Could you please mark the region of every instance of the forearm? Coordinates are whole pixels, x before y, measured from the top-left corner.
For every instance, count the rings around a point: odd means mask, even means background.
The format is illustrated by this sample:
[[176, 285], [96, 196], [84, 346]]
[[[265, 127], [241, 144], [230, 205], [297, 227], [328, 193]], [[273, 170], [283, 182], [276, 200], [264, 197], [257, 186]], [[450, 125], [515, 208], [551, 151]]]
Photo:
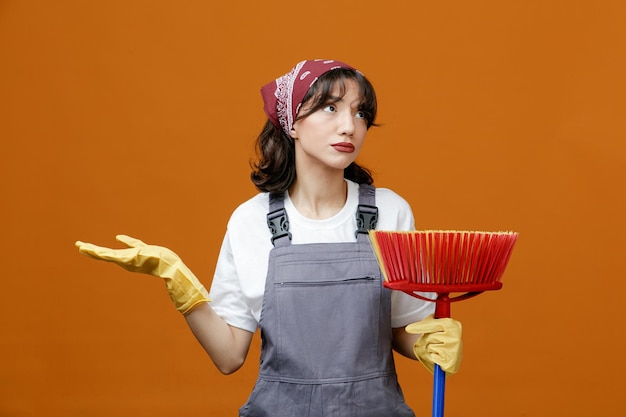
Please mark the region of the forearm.
[[393, 333], [393, 349], [402, 355], [413, 360], [417, 360], [414, 351], [413, 347], [415, 343], [420, 335], [418, 334], [411, 334], [406, 332], [404, 327], [392, 329]]
[[238, 370], [243, 364], [247, 355], [253, 334], [252, 333], [229, 325], [218, 315], [214, 311], [207, 302], [197, 307], [185, 316], [188, 325], [196, 338], [208, 354], [220, 372], [226, 374], [230, 374]]

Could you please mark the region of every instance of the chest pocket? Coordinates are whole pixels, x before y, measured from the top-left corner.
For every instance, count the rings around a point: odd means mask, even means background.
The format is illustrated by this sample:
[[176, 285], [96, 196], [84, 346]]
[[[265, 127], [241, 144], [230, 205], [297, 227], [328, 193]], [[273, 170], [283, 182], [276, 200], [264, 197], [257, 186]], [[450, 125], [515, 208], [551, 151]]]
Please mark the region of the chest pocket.
[[317, 253], [313, 259], [295, 262], [285, 260], [276, 264], [274, 286], [278, 335], [278, 349], [281, 360], [280, 367], [300, 379], [329, 380], [338, 380], [370, 375], [378, 372], [378, 361], [370, 359], [378, 357], [381, 322], [381, 310], [383, 291], [379, 268], [371, 256], [362, 257], [354, 252], [331, 251], [321, 255]]

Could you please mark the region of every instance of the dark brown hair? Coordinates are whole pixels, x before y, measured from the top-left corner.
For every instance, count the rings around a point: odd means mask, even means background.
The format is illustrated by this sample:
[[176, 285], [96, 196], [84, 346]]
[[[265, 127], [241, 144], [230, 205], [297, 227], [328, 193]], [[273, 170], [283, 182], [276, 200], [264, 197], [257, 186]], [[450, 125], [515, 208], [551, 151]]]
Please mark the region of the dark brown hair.
[[[251, 179], [257, 189], [263, 192], [281, 193], [286, 191], [296, 178], [294, 140], [285, 133], [280, 127], [276, 127], [268, 119], [256, 142], [257, 160], [251, 163], [252, 168]], [[370, 82], [359, 72], [351, 69], [340, 68], [329, 71], [324, 74], [314, 83], [305, 96], [302, 103], [306, 103], [311, 100], [310, 107], [307, 112], [298, 115], [293, 122], [304, 118], [327, 105], [332, 96], [333, 88], [338, 85], [341, 97], [345, 94], [345, 85], [347, 80], [354, 80], [360, 87], [362, 100], [359, 109], [365, 114], [368, 128], [376, 125], [374, 122], [377, 110], [377, 102], [374, 89]], [[360, 184], [373, 184], [373, 178], [369, 170], [353, 162], [344, 171], [345, 178]]]

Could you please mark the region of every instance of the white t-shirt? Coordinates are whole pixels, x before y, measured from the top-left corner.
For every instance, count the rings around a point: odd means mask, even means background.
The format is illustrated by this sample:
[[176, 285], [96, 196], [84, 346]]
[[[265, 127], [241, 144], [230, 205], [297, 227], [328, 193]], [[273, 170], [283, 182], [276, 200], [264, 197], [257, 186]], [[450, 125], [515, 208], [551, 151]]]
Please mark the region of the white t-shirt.
[[[220, 252], [210, 292], [211, 306], [229, 325], [253, 332], [257, 329], [260, 317], [267, 273], [269, 252], [273, 247], [266, 217], [269, 210], [269, 193], [260, 193], [242, 204], [234, 211], [230, 218]], [[286, 193], [284, 202], [289, 221], [289, 229], [292, 235], [292, 244], [348, 242], [356, 241], [355, 232], [357, 227], [355, 215], [359, 199], [358, 191], [359, 185], [348, 180], [348, 196], [345, 206], [333, 217], [321, 220], [313, 220], [305, 217], [299, 213]], [[414, 230], [414, 218], [409, 204], [401, 197], [389, 189], [376, 188], [376, 204], [378, 210], [377, 230]], [[402, 327], [419, 320], [434, 312], [434, 303], [421, 300], [398, 291], [392, 291], [392, 327]], [[435, 296], [430, 294], [431, 299]]]

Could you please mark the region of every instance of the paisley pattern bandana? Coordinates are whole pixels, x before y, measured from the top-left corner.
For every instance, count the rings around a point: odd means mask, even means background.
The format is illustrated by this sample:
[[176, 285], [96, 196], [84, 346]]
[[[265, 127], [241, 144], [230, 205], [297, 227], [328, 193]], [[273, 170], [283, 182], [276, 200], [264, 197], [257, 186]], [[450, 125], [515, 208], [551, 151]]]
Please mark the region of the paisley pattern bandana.
[[337, 68], [355, 69], [344, 63], [333, 60], [306, 60], [300, 62], [288, 73], [265, 85], [261, 89], [261, 93], [264, 103], [264, 111], [271, 122], [277, 127], [279, 127], [289, 136], [295, 119], [303, 100], [309, 89], [322, 74]]

